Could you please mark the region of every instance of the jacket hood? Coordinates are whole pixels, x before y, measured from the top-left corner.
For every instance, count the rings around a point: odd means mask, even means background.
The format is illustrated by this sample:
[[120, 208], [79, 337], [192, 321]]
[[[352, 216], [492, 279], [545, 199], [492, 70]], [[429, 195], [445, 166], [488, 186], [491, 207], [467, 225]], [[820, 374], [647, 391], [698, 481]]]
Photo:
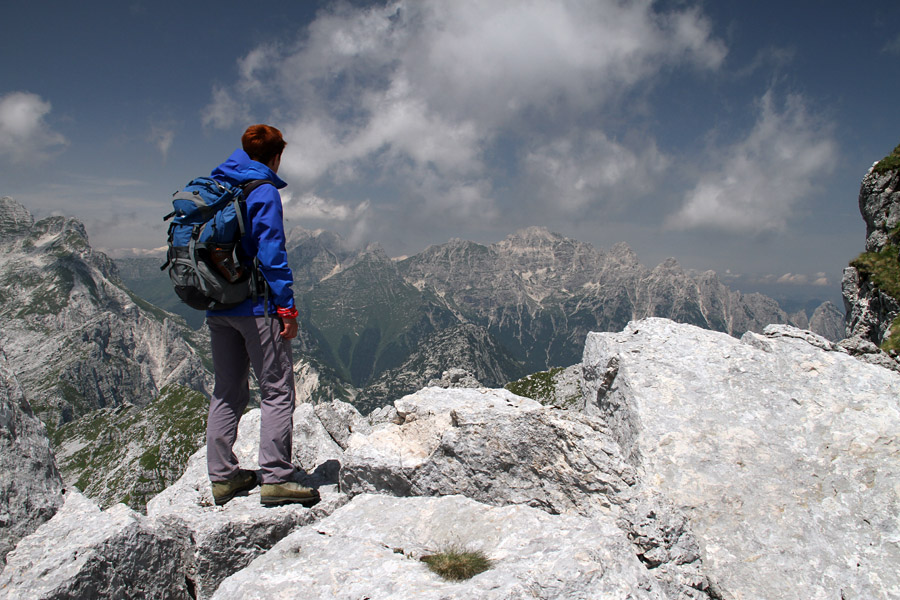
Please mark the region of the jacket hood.
[[214, 178], [226, 180], [230, 183], [238, 185], [250, 181], [260, 179], [271, 181], [277, 189], [282, 189], [288, 185], [274, 172], [267, 166], [250, 158], [244, 150], [239, 148], [233, 152], [227, 160], [213, 170], [211, 174]]

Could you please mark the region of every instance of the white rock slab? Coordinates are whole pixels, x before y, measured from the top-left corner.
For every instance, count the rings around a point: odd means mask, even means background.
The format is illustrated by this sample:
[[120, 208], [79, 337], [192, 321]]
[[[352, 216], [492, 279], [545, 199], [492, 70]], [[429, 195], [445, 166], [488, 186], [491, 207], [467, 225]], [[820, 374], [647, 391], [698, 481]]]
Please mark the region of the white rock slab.
[[900, 427], [900, 374], [854, 359], [817, 336], [788, 327], [772, 327], [765, 336], [747, 333], [743, 340], [661, 319], [649, 319], [631, 323], [622, 333], [589, 333], [582, 362], [588, 386], [586, 412], [605, 418], [645, 483], [655, 487], [689, 517], [691, 528], [701, 547], [705, 570], [727, 597], [739, 600], [776, 599], [884, 599], [900, 597]]
[[541, 507], [550, 512], [572, 512], [584, 514], [611, 509], [611, 497], [634, 484], [634, 470], [619, 457], [619, 448], [599, 419], [546, 408], [537, 402], [500, 389], [426, 388], [395, 402], [402, 424], [383, 423], [367, 435], [353, 435], [346, 450], [340, 476], [341, 490], [351, 495], [376, 492], [402, 496], [461, 494], [491, 504], [525, 504]]
[[63, 505], [53, 518], [19, 543], [15, 550], [8, 554], [6, 567], [0, 576], [0, 599], [39, 599], [48, 600], [82, 598], [109, 598], [126, 599], [159, 598], [186, 600], [190, 597], [189, 586], [182, 572], [186, 542], [178, 529], [149, 520], [121, 503], [103, 512], [98, 505], [74, 490], [70, 490]]
[[[298, 530], [242, 571], [225, 580], [213, 598], [221, 600], [326, 598], [347, 600], [401, 598], [422, 600], [535, 598], [550, 599], [595, 598], [609, 600], [662, 599], [666, 598], [631, 552], [628, 540], [611, 521], [567, 515], [550, 515], [543, 511], [521, 506], [491, 507], [460, 496], [433, 498], [397, 498], [363, 494], [321, 522]], [[481, 551], [494, 562], [491, 569], [466, 581], [449, 583], [430, 571], [420, 558], [449, 546]]]

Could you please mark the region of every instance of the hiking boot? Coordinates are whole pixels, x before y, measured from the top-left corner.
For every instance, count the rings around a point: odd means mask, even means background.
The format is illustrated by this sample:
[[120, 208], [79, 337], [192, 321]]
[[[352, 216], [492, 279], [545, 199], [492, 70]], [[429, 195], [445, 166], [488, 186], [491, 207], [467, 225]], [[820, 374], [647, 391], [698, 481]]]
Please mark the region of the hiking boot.
[[215, 504], [220, 506], [225, 504], [239, 494], [250, 490], [256, 487], [257, 483], [257, 477], [255, 471], [250, 470], [240, 469], [236, 475], [227, 481], [221, 482], [212, 482], [212, 493]]
[[295, 482], [284, 482], [275, 484], [262, 484], [260, 492], [260, 498], [261, 504], [269, 506], [297, 503], [307, 507], [311, 506], [319, 502], [320, 498], [319, 492], [316, 489], [305, 487]]

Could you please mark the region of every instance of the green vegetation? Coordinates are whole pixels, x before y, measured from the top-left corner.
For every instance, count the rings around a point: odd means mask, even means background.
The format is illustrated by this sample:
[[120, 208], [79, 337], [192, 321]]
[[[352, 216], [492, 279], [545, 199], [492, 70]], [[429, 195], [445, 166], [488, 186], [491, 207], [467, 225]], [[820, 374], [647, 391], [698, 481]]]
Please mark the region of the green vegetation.
[[900, 352], [900, 316], [891, 323], [890, 330], [891, 335], [883, 341], [881, 348], [886, 352], [896, 357]]
[[879, 252], [865, 252], [851, 262], [851, 266], [855, 267], [862, 275], [885, 293], [900, 300], [900, 261], [898, 261], [898, 248], [889, 244]]
[[159, 396], [144, 409], [128, 405], [94, 411], [64, 425], [54, 432], [52, 440], [59, 467], [65, 481], [76, 486], [104, 508], [121, 501], [137, 510], [142, 510], [147, 501], [178, 478], [183, 472], [189, 458], [203, 442], [207, 410], [207, 400], [203, 394], [177, 385], [171, 385], [162, 389]]
[[[898, 260], [898, 247], [889, 243], [879, 252], [867, 252], [862, 254], [849, 264], [859, 271], [861, 277], [869, 282], [886, 294], [900, 301], [900, 260]], [[884, 340], [881, 347], [884, 351], [896, 354], [900, 349], [900, 316], [892, 324], [890, 329], [891, 335]], [[900, 227], [891, 232], [890, 238], [895, 242], [900, 235]]]
[[492, 562], [480, 551], [468, 551], [452, 546], [434, 554], [421, 557], [430, 570], [445, 579], [453, 581], [459, 581], [466, 580], [487, 570], [492, 566]]
[[582, 397], [580, 385], [571, 387], [568, 391], [568, 395], [561, 397], [561, 391], [558, 378], [566, 370], [560, 366], [549, 370], [535, 373], [526, 376], [521, 379], [508, 383], [504, 388], [515, 394], [535, 400], [545, 405], [559, 406], [561, 408], [572, 408]]
[[890, 154], [874, 165], [874, 172], [881, 174], [885, 173], [888, 171], [900, 169], [900, 145], [898, 145], [891, 154]]
[[554, 397], [555, 389], [554, 377], [565, 369], [558, 367], [549, 370], [532, 374], [516, 381], [511, 382], [505, 386], [506, 389], [520, 396], [526, 397], [537, 400], [543, 403], [545, 399], [551, 399]]
[[302, 295], [300, 311], [305, 329], [311, 333], [317, 359], [333, 370], [339, 378], [357, 387], [363, 387], [383, 371], [398, 366], [421, 338], [435, 330], [456, 320], [451, 313], [436, 302], [430, 302], [430, 297], [404, 281], [391, 261], [385, 255], [366, 255], [358, 262], [333, 277], [323, 280], [312, 290]]

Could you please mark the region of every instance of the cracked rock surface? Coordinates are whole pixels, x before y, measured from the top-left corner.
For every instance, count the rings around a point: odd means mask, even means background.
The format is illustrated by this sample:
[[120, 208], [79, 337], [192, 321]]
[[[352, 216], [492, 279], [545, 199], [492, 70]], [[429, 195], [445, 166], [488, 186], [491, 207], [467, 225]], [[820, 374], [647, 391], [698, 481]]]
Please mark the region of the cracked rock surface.
[[[581, 362], [583, 400], [572, 409], [552, 408], [502, 389], [428, 388], [395, 401], [393, 408], [364, 419], [347, 404], [299, 405], [295, 413], [294, 460], [307, 474], [302, 481], [321, 487], [323, 501], [314, 507], [261, 508], [257, 489], [219, 508], [213, 505], [205, 470], [205, 449], [195, 453], [181, 479], [150, 502], [147, 517], [119, 505], [103, 512], [73, 491], [60, 513], [18, 544], [0, 580], [1, 597], [75, 597], [128, 598], [135, 573], [154, 572], [133, 585], [146, 597], [175, 598], [662, 598], [672, 600], [835, 600], [885, 600], [900, 597], [900, 493], [896, 485], [900, 471], [900, 373], [855, 359], [844, 346], [790, 326], [774, 326], [737, 338], [661, 319], [632, 321], [622, 332], [590, 335]], [[446, 582], [427, 569], [420, 558], [451, 546], [486, 553], [492, 568], [464, 582]], [[255, 468], [260, 413], [251, 410], [243, 416], [235, 451], [245, 468]]]
[[677, 510], [688, 516], [691, 530], [699, 545], [705, 571], [716, 585], [736, 598], [891, 598], [900, 596], [900, 492], [896, 485], [900, 471], [900, 375], [891, 370], [859, 361], [821, 337], [787, 326], [769, 326], [763, 335], [748, 333], [741, 340], [660, 319], [632, 322], [622, 333], [595, 333], [588, 336], [583, 361], [586, 377], [586, 412], [605, 419], [641, 479], [672, 502]]

